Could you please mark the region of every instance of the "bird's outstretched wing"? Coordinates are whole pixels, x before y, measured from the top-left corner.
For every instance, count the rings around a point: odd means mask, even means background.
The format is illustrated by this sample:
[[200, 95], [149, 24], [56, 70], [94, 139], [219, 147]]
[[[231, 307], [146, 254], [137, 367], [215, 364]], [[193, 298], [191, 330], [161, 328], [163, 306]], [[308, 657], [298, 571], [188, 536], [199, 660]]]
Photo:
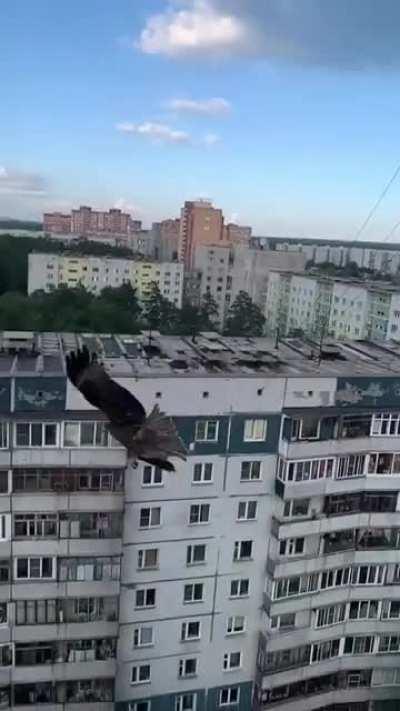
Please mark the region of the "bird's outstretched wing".
[[127, 390], [110, 378], [102, 366], [98, 364], [95, 356], [91, 356], [88, 349], [84, 347], [67, 355], [66, 360], [67, 375], [70, 380], [79, 390], [89, 403], [103, 412], [113, 424], [122, 425], [131, 424], [139, 427], [144, 423], [146, 416], [145, 410], [140, 402]]

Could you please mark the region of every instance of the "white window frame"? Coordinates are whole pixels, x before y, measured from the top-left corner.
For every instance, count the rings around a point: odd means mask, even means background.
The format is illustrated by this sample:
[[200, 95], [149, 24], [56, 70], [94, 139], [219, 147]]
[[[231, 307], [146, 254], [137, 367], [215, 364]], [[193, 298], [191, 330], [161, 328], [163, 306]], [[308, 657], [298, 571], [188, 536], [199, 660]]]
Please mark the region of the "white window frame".
[[[201, 583], [197, 582], [191, 583], [185, 583], [184, 585], [183, 604], [194, 604], [204, 602], [204, 584], [202, 581]], [[197, 587], [197, 589], [201, 588], [201, 598], [196, 598], [194, 593]], [[186, 599], [186, 589], [191, 591], [190, 599]]]
[[128, 705], [128, 711], [151, 711], [151, 700], [141, 700], [143, 701], [133, 702], [129, 702]]
[[[219, 428], [219, 420], [215, 419], [211, 419], [209, 420], [197, 420], [195, 424], [195, 442], [218, 442]], [[216, 425], [214, 437], [208, 437], [208, 432], [211, 423]], [[199, 430], [204, 426], [205, 429], [203, 438], [199, 436]]]
[[[154, 629], [152, 625], [146, 624], [142, 624], [144, 625], [139, 625], [134, 628], [133, 637], [133, 647], [134, 649], [150, 647], [154, 646]], [[151, 641], [147, 642], [142, 642], [142, 635], [145, 630], [151, 630]]]
[[[143, 664], [137, 664], [131, 667], [131, 679], [130, 683], [134, 686], [151, 683], [151, 664], [147, 662]], [[145, 679], [140, 679], [141, 670], [147, 668], [149, 673]], [[134, 680], [134, 674], [137, 677]]]
[[[311, 645], [310, 656], [310, 665], [318, 664], [319, 663], [330, 659], [335, 658], [340, 656], [341, 644], [341, 638], [336, 638], [334, 639], [328, 640], [315, 643]], [[317, 658], [313, 659], [315, 653]]]
[[[300, 556], [304, 555], [305, 549], [305, 536], [300, 536], [284, 539], [279, 540], [279, 551], [278, 553], [280, 557], [293, 557]], [[297, 541], [302, 541], [302, 546], [301, 551], [296, 551]], [[283, 553], [281, 550], [282, 544], [284, 544], [284, 548]]]
[[[55, 449], [59, 447], [60, 437], [60, 423], [49, 421], [19, 421], [15, 423], [14, 432], [14, 444], [15, 448], [22, 449], [26, 448], [33, 449], [40, 449], [44, 448], [49, 449]], [[29, 429], [29, 440], [28, 444], [18, 444], [17, 441], [18, 426], [21, 425], [27, 426]], [[42, 437], [42, 443], [37, 445], [32, 445], [32, 430], [33, 426], [37, 426], [41, 425]], [[46, 427], [55, 427], [55, 444], [46, 444]]]
[[[175, 704], [174, 711], [196, 711], [197, 707], [197, 692], [188, 691], [181, 694], [176, 695], [175, 700]], [[185, 701], [185, 697], [192, 697], [193, 704], [189, 707], [184, 705]]]
[[8, 421], [0, 421], [0, 449], [8, 449], [9, 447], [9, 429], [10, 429]]
[[234, 615], [227, 618], [226, 635], [233, 636], [243, 634], [246, 632], [246, 616], [242, 615]]
[[[249, 521], [257, 521], [257, 516], [258, 502], [255, 500], [242, 500], [238, 502], [237, 520], [238, 522]], [[254, 509], [254, 515], [249, 516], [249, 509]]]
[[[243, 656], [242, 651], [231, 651], [225, 653], [223, 659], [223, 671], [229, 672], [234, 671], [241, 669], [243, 660]], [[232, 665], [232, 658], [237, 657], [235, 656], [239, 655], [239, 663]]]
[[[262, 481], [262, 460], [244, 460], [241, 462], [240, 481], [243, 482], [258, 482]], [[249, 471], [249, 476], [244, 476], [244, 465], [248, 465]], [[257, 476], [253, 476], [253, 468], [257, 468]]]
[[[22, 540], [28, 538], [57, 538], [59, 534], [59, 518], [57, 513], [44, 513], [46, 514], [35, 512], [33, 513], [23, 512], [14, 513], [13, 522], [13, 536], [15, 539]], [[17, 523], [26, 525], [26, 532], [23, 534], [18, 534], [16, 530], [16, 525]], [[46, 524], [49, 522], [55, 525], [55, 532], [53, 533], [46, 532]]]
[[[391, 437], [400, 435], [400, 413], [382, 412], [373, 414], [371, 422], [370, 436]], [[387, 427], [383, 427], [384, 423], [387, 423]], [[381, 431], [384, 429], [389, 430], [389, 431]], [[390, 432], [391, 428], [394, 432]]]
[[[179, 659], [178, 668], [178, 678], [180, 679], [195, 678], [198, 674], [198, 657], [188, 657], [186, 658]], [[189, 662], [195, 662], [195, 670], [192, 672], [187, 672], [186, 667]]]
[[[141, 486], [144, 488], [151, 488], [162, 487], [164, 486], [163, 475], [163, 471], [161, 468], [146, 464], [143, 466], [142, 475]], [[150, 474], [150, 481], [145, 483], [144, 479], [146, 474]]]
[[[185, 622], [182, 622], [181, 627], [180, 641], [183, 643], [194, 641], [197, 641], [201, 639], [201, 620], [190, 620]], [[188, 633], [191, 625], [197, 625], [198, 632], [194, 635], [189, 635]]]
[[[302, 498], [296, 497], [298, 498], [289, 499], [284, 502], [283, 517], [286, 519], [294, 519], [299, 520], [303, 518], [307, 518], [309, 514], [310, 506], [310, 498], [306, 497]], [[293, 510], [299, 501], [303, 501], [307, 502], [307, 509], [306, 513], [296, 514], [293, 513]], [[288, 507], [289, 511], [288, 513], [284, 512], [286, 507]]]
[[[229, 590], [229, 598], [233, 599], [237, 599], [246, 598], [250, 596], [250, 578], [235, 578], [230, 581]], [[238, 593], [232, 593], [232, 587], [235, 583], [238, 589]], [[242, 584], [246, 583], [245, 587], [247, 587], [247, 592], [243, 593], [241, 592]]]
[[303, 422], [304, 422], [306, 418], [302, 418], [300, 419], [299, 428], [299, 434], [298, 436], [299, 440], [304, 441], [318, 440], [320, 436], [321, 421], [319, 418], [317, 421], [317, 425], [316, 434], [313, 436], [303, 436]]
[[[380, 619], [380, 607], [379, 600], [361, 599], [359, 600], [351, 600], [348, 604], [348, 618], [349, 622], [361, 620]], [[351, 616], [351, 605], [358, 605], [357, 617]], [[370, 615], [370, 612], [374, 605], [376, 605], [376, 616]], [[361, 614], [361, 608], [366, 606], [366, 614]]]
[[[192, 526], [209, 524], [210, 522], [211, 505], [208, 503], [203, 503], [197, 504], [191, 504], [189, 510], [189, 518], [188, 525]], [[206, 519], [202, 520], [203, 514], [206, 514]]]
[[[97, 420], [87, 420], [69, 421], [67, 420], [63, 422], [62, 435], [63, 447], [69, 449], [91, 449], [93, 448], [106, 449], [110, 448], [115, 449], [121, 449], [122, 445], [118, 441], [114, 439], [109, 431], [107, 431], [106, 422]], [[74, 426], [78, 428], [78, 443], [69, 444], [67, 441], [66, 432], [66, 426]], [[89, 425], [93, 426], [93, 433], [92, 442], [82, 444], [82, 426]], [[106, 444], [102, 443], [104, 437]], [[98, 431], [100, 435], [98, 438]]]
[[[156, 588], [149, 588], [139, 588], [135, 590], [135, 609], [153, 609], [156, 607], [157, 597], [157, 593]], [[147, 604], [147, 593], [154, 590], [154, 603], [150, 604]], [[138, 605], [137, 597], [138, 593], [144, 593], [144, 605]]]
[[[225, 687], [219, 690], [219, 706], [222, 707], [236, 705], [238, 705], [240, 700], [240, 686], [234, 686], [232, 687]], [[223, 702], [223, 696], [227, 691], [227, 700]], [[235, 693], [236, 699], [232, 700], [232, 691], [236, 692]]]
[[[252, 561], [254, 554], [254, 540], [250, 539], [235, 541], [234, 544], [233, 561], [237, 562]], [[250, 545], [251, 550], [249, 555], [243, 555], [242, 550], [247, 544], [251, 544]]]
[[[153, 570], [159, 568], [159, 549], [154, 547], [155, 548], [148, 548], [138, 549], [138, 553], [137, 570]], [[156, 559], [155, 563], [148, 564], [147, 558], [149, 554], [153, 555], [154, 551]]]
[[[186, 553], [186, 565], [189, 566], [204, 565], [207, 561], [207, 548], [206, 544], [191, 544], [187, 546]], [[194, 560], [194, 550], [201, 547], [204, 548], [204, 558], [201, 560]]]
[[[14, 559], [14, 578], [16, 581], [39, 580], [54, 580], [56, 576], [56, 559], [52, 556], [19, 556]], [[27, 560], [28, 572], [27, 577], [18, 577], [18, 562], [21, 560]], [[44, 559], [50, 559], [52, 562], [52, 570], [50, 576], [43, 576], [43, 563]], [[39, 561], [40, 572], [40, 576], [32, 576], [31, 569], [34, 561]]]
[[[335, 603], [331, 605], [315, 609], [315, 620], [314, 627], [317, 629], [321, 629], [343, 623], [347, 618], [347, 608], [346, 603]], [[322, 624], [318, 624], [320, 616], [322, 620]]]
[[[155, 528], [159, 528], [161, 525], [161, 506], [141, 506], [139, 510], [139, 529], [146, 530]], [[146, 511], [144, 510], [149, 510], [149, 521], [148, 525], [144, 525], [141, 523], [142, 515], [142, 511]], [[158, 521], [157, 523], [152, 523], [153, 514], [156, 510], [160, 513], [157, 515]]]
[[[287, 630], [291, 630], [295, 629], [296, 625], [296, 613], [282, 613], [279, 615], [274, 615], [270, 617], [269, 624], [270, 628], [274, 630], [280, 630], [278, 629]], [[288, 616], [294, 616], [293, 624], [283, 624], [281, 619]]]
[[265, 418], [252, 418], [244, 420], [243, 442], [263, 442], [267, 439], [268, 424], [268, 420]]
[[[193, 465], [192, 482], [193, 485], [205, 485], [213, 483], [213, 462], [197, 462]], [[200, 472], [200, 479], [195, 479], [196, 470]], [[210, 475], [208, 478], [208, 474]]]

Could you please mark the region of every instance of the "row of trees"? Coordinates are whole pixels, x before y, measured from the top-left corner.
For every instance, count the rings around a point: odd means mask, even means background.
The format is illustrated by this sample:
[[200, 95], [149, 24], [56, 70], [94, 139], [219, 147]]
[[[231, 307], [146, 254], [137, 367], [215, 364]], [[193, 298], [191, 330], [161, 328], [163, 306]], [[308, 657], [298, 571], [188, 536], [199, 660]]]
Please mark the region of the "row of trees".
[[[38, 291], [29, 296], [15, 291], [4, 293], [0, 296], [0, 330], [22, 330], [121, 333], [134, 334], [148, 328], [159, 331], [164, 334], [172, 334], [194, 336], [201, 331], [218, 330], [218, 306], [210, 294], [205, 294], [199, 305], [184, 303], [180, 310], [160, 293], [157, 285], [153, 284], [149, 295], [145, 302], [140, 303], [133, 288], [129, 284], [116, 288], [105, 288], [99, 295], [95, 295], [80, 287], [76, 289], [61, 287], [49, 293]], [[260, 310], [245, 292], [240, 292], [228, 312], [224, 330], [225, 335], [240, 336], [256, 336], [262, 334], [265, 319]]]
[[134, 256], [132, 251], [127, 248], [111, 246], [88, 240], [80, 240], [72, 245], [67, 245], [60, 241], [39, 236], [35, 237], [25, 236], [16, 237], [9, 234], [2, 234], [0, 238], [0, 295], [10, 291], [15, 291], [26, 293], [27, 289], [28, 261], [29, 252], [56, 253], [72, 253], [76, 255], [113, 256], [122, 258]]

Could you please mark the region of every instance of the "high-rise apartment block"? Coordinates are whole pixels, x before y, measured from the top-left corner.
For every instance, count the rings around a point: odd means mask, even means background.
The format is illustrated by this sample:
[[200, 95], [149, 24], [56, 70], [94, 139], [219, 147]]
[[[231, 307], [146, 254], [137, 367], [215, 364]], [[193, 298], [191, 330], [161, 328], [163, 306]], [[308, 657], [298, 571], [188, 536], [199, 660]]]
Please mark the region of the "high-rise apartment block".
[[400, 288], [390, 283], [329, 277], [313, 274], [299, 274], [272, 271], [269, 278], [266, 302], [266, 324], [268, 332], [272, 334], [278, 329], [281, 334], [287, 335], [299, 330], [312, 337], [330, 335], [338, 339], [346, 338], [382, 340], [399, 337], [400, 331]]
[[[151, 354], [147, 336], [0, 332], [0, 708], [26, 711], [233, 711], [396, 711], [400, 704], [400, 677], [397, 660], [400, 649], [400, 456], [400, 351], [399, 344], [347, 343], [326, 345], [319, 360], [302, 339], [280, 341], [278, 350], [269, 338], [230, 339], [207, 333], [192, 339], [153, 336]], [[84, 344], [98, 353], [107, 370], [142, 401], [148, 411], [156, 403], [173, 416], [189, 455], [171, 474], [141, 463], [135, 469], [127, 466], [126, 451], [108, 434], [104, 419], [65, 378], [64, 353]]]
[[113, 208], [108, 211], [97, 211], [87, 206], [82, 206], [78, 209], [73, 209], [70, 215], [59, 213], [45, 213], [43, 216], [43, 228], [44, 232], [59, 234], [71, 234], [83, 236], [103, 234], [126, 235], [131, 232], [141, 229], [141, 222], [137, 220], [133, 220], [130, 215], [117, 208]]
[[222, 210], [214, 208], [211, 202], [204, 200], [186, 201], [181, 211], [179, 243], [179, 258], [185, 265], [186, 269], [192, 269], [194, 265], [195, 251], [198, 246], [207, 244], [216, 245], [224, 241], [224, 221]]
[[54, 254], [30, 253], [28, 260], [28, 293], [30, 294], [38, 290], [49, 292], [61, 286], [66, 286], [70, 288], [81, 286], [90, 291], [97, 294], [107, 287], [115, 288], [129, 283], [136, 291], [139, 299], [145, 299], [150, 292], [152, 282], [156, 283], [162, 295], [177, 306], [181, 308], [183, 291], [183, 264], [176, 262], [158, 262], [141, 260], [105, 257], [79, 256], [68, 254]]
[[167, 219], [157, 223], [153, 223], [152, 227], [152, 231], [154, 238], [155, 252], [155, 256], [162, 261], [174, 261], [178, 259], [179, 247], [180, 223], [180, 219]]

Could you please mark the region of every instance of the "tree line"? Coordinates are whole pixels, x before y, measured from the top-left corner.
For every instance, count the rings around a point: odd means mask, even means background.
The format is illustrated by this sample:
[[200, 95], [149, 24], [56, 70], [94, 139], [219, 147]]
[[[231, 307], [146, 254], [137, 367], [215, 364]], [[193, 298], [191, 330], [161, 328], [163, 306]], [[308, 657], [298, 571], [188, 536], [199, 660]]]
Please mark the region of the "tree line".
[[[106, 287], [97, 296], [81, 287], [71, 289], [65, 286], [60, 287], [48, 293], [37, 291], [30, 295], [15, 291], [3, 293], [0, 297], [0, 330], [25, 330], [117, 333], [136, 334], [145, 329], [157, 330], [166, 335], [170, 334], [194, 336], [202, 331], [218, 331], [218, 305], [209, 293], [205, 294], [198, 305], [184, 302], [180, 309], [162, 295], [156, 283], [152, 283], [147, 299], [140, 302], [135, 291], [128, 283], [116, 288]], [[225, 323], [224, 334], [234, 336], [256, 336], [262, 334], [265, 319], [260, 310], [245, 292], [240, 292], [229, 309]]]

